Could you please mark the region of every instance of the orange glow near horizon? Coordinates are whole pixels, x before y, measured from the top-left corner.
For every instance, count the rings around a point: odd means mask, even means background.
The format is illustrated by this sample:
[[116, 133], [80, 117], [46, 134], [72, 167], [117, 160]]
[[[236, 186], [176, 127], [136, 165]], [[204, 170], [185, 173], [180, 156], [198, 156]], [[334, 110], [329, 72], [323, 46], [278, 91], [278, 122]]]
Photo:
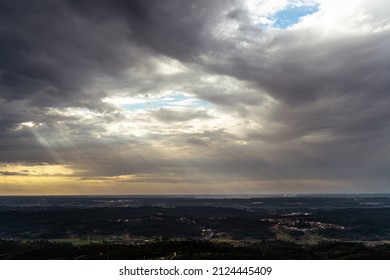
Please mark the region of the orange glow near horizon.
[[308, 189], [313, 193], [322, 193], [325, 187], [332, 192], [338, 192], [340, 185], [344, 190], [348, 189], [348, 183], [340, 181], [314, 180], [275, 180], [247, 181], [235, 180], [227, 182], [223, 181], [205, 182], [207, 181], [191, 182], [166, 182], [163, 178], [153, 177], [153, 180], [147, 177], [132, 175], [105, 177], [80, 177], [75, 170], [68, 166], [64, 165], [51, 165], [47, 164], [37, 165], [9, 164], [2, 164], [0, 172], [0, 195], [182, 195], [239, 194], [243, 195], [258, 194], [298, 193]]

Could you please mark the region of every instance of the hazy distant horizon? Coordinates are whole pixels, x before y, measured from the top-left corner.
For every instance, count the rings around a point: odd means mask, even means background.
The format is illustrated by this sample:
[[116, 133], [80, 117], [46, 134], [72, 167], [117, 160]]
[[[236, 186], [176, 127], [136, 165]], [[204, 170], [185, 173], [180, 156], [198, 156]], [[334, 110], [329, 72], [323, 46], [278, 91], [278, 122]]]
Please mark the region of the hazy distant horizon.
[[92, 197], [123, 198], [140, 198], [155, 197], [178, 198], [253, 198], [282, 197], [346, 197], [385, 197], [390, 196], [390, 193], [287, 193], [283, 194], [118, 194], [75, 194], [57, 195], [53, 194], [49, 195], [48, 194], [40, 195], [42, 194], [34, 195], [7, 195], [1, 194], [0, 198], [11, 197], [54, 197]]

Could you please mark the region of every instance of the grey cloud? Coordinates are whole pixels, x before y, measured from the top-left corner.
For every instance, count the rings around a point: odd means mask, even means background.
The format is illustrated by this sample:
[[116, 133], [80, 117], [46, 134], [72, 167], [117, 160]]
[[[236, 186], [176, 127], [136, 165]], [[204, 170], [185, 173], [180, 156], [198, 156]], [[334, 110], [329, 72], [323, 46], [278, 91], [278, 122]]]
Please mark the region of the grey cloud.
[[[47, 163], [65, 163], [78, 170], [81, 177], [153, 174], [179, 175], [213, 177], [232, 179], [330, 179], [350, 180], [379, 179], [388, 182], [390, 150], [390, 94], [390, 37], [388, 31], [330, 39], [300, 30], [284, 30], [268, 36], [259, 28], [250, 24], [247, 13], [238, 1], [156, 1], [107, 1], [40, 0], [22, 1], [0, 0], [0, 162]], [[149, 94], [175, 89], [194, 94], [198, 98], [210, 102], [231, 116], [258, 123], [258, 130], [242, 127], [243, 135], [235, 136], [223, 130], [200, 133], [162, 136], [155, 131], [144, 137], [111, 135], [96, 139], [95, 134], [104, 134], [103, 124], [114, 123], [126, 119], [117, 107], [100, 101], [114, 90], [122, 95]], [[212, 117], [205, 111], [181, 111], [163, 109], [152, 112], [154, 120], [176, 125], [195, 119], [206, 121]], [[167, 57], [178, 60], [189, 68], [188, 72], [170, 76], [157, 73], [152, 58], [162, 59]], [[177, 149], [190, 149], [194, 157], [181, 159], [163, 154], [153, 144], [165, 142]], [[82, 121], [76, 116], [62, 114], [61, 109], [85, 108], [96, 114], [90, 122]], [[238, 23], [237, 30], [219, 38], [215, 28], [225, 22]], [[32, 122], [40, 127], [15, 129], [23, 122]], [[209, 75], [219, 78], [214, 84], [201, 81]], [[6, 171], [0, 171], [3, 176], [19, 175]], [[272, 107], [264, 109], [269, 99], [273, 99]]]
[[27, 176], [28, 174], [21, 172], [14, 172], [4, 171], [0, 171], [0, 175], [7, 176]]
[[162, 108], [153, 111], [152, 114], [157, 120], [168, 123], [177, 122], [184, 122], [189, 121], [195, 119], [208, 119], [213, 118], [206, 112], [208, 111], [181, 111]]
[[193, 137], [189, 138], [186, 140], [188, 143], [200, 146], [207, 146], [207, 143], [203, 140], [199, 138], [196, 138]]
[[30, 121], [43, 123], [53, 121], [53, 116], [47, 116], [47, 108], [56, 108], [79, 107], [98, 111], [112, 112], [116, 110], [99, 100], [107, 94], [101, 91], [89, 90], [95, 84], [104, 81], [105, 76], [121, 78], [122, 72], [134, 58], [129, 51], [132, 47], [128, 45], [121, 24], [115, 21], [109, 22], [104, 25], [95, 25], [79, 16], [63, 1], [11, 1], [1, 0], [0, 5], [0, 26], [0, 95], [2, 99], [0, 115], [0, 131], [4, 132], [15, 127], [18, 123]]
[[[311, 42], [305, 38], [305, 34], [297, 34], [285, 42], [280, 42], [276, 39], [274, 44], [281, 44], [272, 61], [269, 61], [269, 70], [259, 77], [259, 84], [269, 90], [275, 97], [291, 104], [292, 106], [307, 102], [312, 102], [323, 97], [361, 94], [375, 101], [375, 97], [387, 97], [383, 94], [388, 90], [387, 77], [390, 73], [388, 61], [390, 53], [387, 46], [390, 44], [388, 32], [380, 34], [374, 34], [362, 37], [353, 37], [340, 39], [329, 42]], [[294, 44], [297, 40], [307, 43], [282, 49], [284, 45]]]
[[121, 66], [123, 59], [120, 54], [116, 54], [112, 46], [108, 45], [103, 38], [107, 39], [120, 36], [120, 29], [114, 25], [108, 30], [90, 24], [75, 16], [62, 1], [31, 1], [15, 4], [8, 1], [2, 1], [2, 18], [1, 22], [2, 28], [0, 35], [1, 44], [0, 57], [2, 67], [1, 75], [2, 97], [10, 100], [28, 98], [44, 104], [49, 101], [50, 104], [65, 105], [73, 102], [72, 98], [78, 100], [83, 87], [91, 82], [92, 77], [114, 70], [112, 66]]
[[[263, 142], [266, 146], [275, 147], [274, 156], [281, 155], [280, 150], [288, 151], [280, 159], [281, 165], [275, 165], [269, 170], [282, 170], [281, 174], [289, 174], [288, 170], [294, 170], [294, 174], [304, 177], [329, 178], [361, 178], [365, 176], [373, 178], [387, 178], [387, 172], [383, 167], [388, 165], [389, 150], [388, 146], [390, 115], [388, 108], [390, 104], [389, 92], [390, 66], [389, 37], [387, 32], [362, 36], [354, 36], [335, 39], [326, 42], [309, 33], [298, 33], [298, 31], [282, 31], [271, 44], [262, 46], [273, 51], [269, 56], [264, 50], [253, 48], [249, 55], [242, 53], [226, 53], [225, 62], [209, 64], [209, 68], [219, 73], [250, 82], [258, 88], [258, 95], [267, 94], [276, 100], [277, 104], [266, 116], [265, 128], [261, 131], [248, 134], [248, 140]], [[250, 166], [243, 161], [244, 170], [251, 170]], [[256, 113], [257, 109], [246, 106], [247, 110]], [[307, 141], [312, 136], [316, 137], [314, 144]], [[264, 162], [271, 162], [267, 158]]]
[[200, 0], [183, 1], [167, 0], [161, 1], [157, 0], [145, 1], [138, 0], [134, 1], [124, 1], [126, 0], [113, 1], [101, 0], [92, 2], [88, 1], [75, 1], [69, 0], [72, 6], [83, 15], [88, 17], [98, 22], [105, 21], [118, 17], [124, 20], [128, 25], [128, 35], [130, 40], [140, 43], [144, 46], [148, 47], [158, 53], [182, 60], [190, 60], [195, 56], [203, 52], [209, 43], [211, 37], [210, 30], [210, 25], [217, 24], [220, 16], [225, 14], [222, 12], [230, 8], [235, 1], [211, 1]]
[[[148, 67], [146, 61], [153, 56], [167, 56], [188, 62], [208, 49], [207, 44], [213, 41], [210, 26], [216, 24], [234, 2], [230, 1], [109, 1], [105, 0], [93, 1], [73, 1], [69, 0], [45, 1], [13, 1], [1, 0], [0, 5], [1, 14], [0, 21], [0, 86], [1, 96], [5, 101], [26, 100], [37, 109], [36, 114], [45, 114], [45, 107], [86, 107], [92, 110], [111, 110], [101, 99], [107, 96], [105, 89], [109, 90], [113, 88], [122, 87], [129, 92], [145, 91], [165, 82], [157, 80], [152, 76], [145, 80], [143, 68]], [[13, 123], [31, 120], [35, 116], [19, 114], [17, 120], [2, 114], [3, 124], [11, 127]], [[125, 74], [130, 68], [133, 77], [129, 77]]]

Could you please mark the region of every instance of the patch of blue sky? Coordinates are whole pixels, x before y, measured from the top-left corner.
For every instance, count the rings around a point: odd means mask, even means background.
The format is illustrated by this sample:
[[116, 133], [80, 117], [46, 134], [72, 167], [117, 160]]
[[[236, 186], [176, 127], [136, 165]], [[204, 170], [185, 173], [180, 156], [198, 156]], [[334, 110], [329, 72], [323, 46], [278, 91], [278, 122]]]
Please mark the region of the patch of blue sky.
[[275, 27], [281, 29], [285, 29], [297, 23], [301, 20], [302, 17], [312, 14], [318, 11], [320, 7], [316, 6], [294, 6], [290, 5], [286, 9], [282, 10], [279, 11], [272, 16], [273, 23], [273, 27]]
[[151, 98], [141, 100], [138, 102], [123, 104], [119, 105], [123, 108], [129, 110], [149, 110], [167, 107], [185, 107], [189, 108], [206, 107], [210, 107], [212, 104], [206, 101], [194, 98], [190, 96], [179, 94], [174, 94], [170, 95], [167, 95], [159, 97], [155, 99]]
[[158, 104], [158, 102], [144, 102], [146, 103], [141, 103], [125, 104], [121, 104], [120, 106], [125, 109], [130, 110], [140, 110], [153, 109], [157, 109], [161, 107], [161, 104]]
[[202, 100], [195, 100], [194, 103], [195, 104], [199, 107], [209, 107], [213, 105], [209, 102]]

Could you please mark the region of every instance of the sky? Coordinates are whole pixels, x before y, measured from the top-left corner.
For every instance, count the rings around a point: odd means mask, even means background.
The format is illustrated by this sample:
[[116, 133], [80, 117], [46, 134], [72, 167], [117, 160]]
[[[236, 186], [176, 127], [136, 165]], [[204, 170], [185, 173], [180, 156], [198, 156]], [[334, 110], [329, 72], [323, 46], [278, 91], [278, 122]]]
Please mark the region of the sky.
[[386, 0], [212, 0], [94, 0], [0, 0], [0, 195], [28, 195], [215, 194], [352, 193], [390, 193], [390, 1]]

